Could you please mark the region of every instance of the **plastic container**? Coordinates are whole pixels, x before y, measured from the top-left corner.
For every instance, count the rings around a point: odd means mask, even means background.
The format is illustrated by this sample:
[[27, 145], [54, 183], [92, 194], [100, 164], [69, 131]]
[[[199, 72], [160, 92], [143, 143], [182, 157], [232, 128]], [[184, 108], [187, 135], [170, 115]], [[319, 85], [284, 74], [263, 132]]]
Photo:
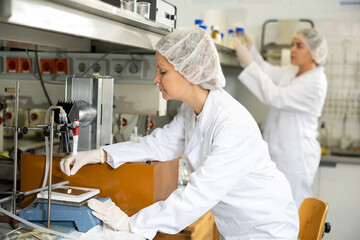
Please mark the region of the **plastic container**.
[[120, 0], [120, 8], [126, 10], [133, 12], [137, 13], [136, 12], [136, 0]]
[[211, 36], [212, 38], [215, 42], [220, 44], [221, 42], [221, 38], [220, 27], [216, 25], [215, 24], [212, 28], [212, 32]]
[[229, 29], [228, 32], [226, 39], [225, 45], [230, 48], [234, 48], [233, 43], [234, 34], [234, 30], [233, 29]]
[[238, 38], [242, 44], [245, 44], [246, 40], [245, 42], [245, 33], [244, 28], [237, 27], [235, 33], [236, 38]]
[[150, 3], [146, 2], [137, 2], [137, 13], [142, 16], [146, 18], [147, 19], [149, 19], [150, 13]]

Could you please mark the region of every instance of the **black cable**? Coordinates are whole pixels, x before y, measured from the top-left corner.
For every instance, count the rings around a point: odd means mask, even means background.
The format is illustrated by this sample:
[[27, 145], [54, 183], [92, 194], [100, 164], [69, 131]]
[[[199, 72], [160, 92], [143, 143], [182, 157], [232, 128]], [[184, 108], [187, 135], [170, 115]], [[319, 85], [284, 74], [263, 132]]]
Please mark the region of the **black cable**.
[[[26, 49], [26, 53], [28, 62], [32, 73], [35, 78], [39, 80], [41, 79], [36, 75], [32, 65], [28, 51], [28, 49]], [[43, 82], [48, 84], [59, 85], [63, 85], [66, 83], [64, 82], [55, 82], [47, 81], [43, 79]]]
[[92, 65], [85, 70], [82, 76], [84, 77], [87, 72], [91, 69], [92, 69], [94, 65], [95, 65], [100, 61], [107, 56], [111, 54], [118, 53], [122, 53], [129, 54], [131, 58], [131, 64], [130, 68], [133, 69], [135, 68], [137, 72], [137, 67], [135, 63], [135, 60], [131, 53], [127, 51], [118, 50], [118, 51], [109, 52], [105, 54], [94, 62]]
[[[39, 61], [38, 56], [37, 49], [35, 49], [35, 61], [34, 61], [36, 68], [37, 72], [39, 76], [37, 77], [34, 72], [32, 68], [31, 63], [29, 56], [28, 57], [29, 64], [32, 72], [33, 72], [35, 77], [40, 80], [41, 85], [48, 102], [51, 107], [52, 105], [52, 103], [50, 99], [44, 84], [44, 79], [43, 81], [39, 66]], [[26, 49], [27, 54], [28, 54], [28, 50]]]
[[38, 53], [37, 49], [35, 49], [35, 59], [37, 70], [40, 80], [41, 85], [48, 102], [51, 107], [53, 105], [49, 96], [46, 89], [44, 83], [44, 79], [43, 81], [41, 73], [40, 71]]

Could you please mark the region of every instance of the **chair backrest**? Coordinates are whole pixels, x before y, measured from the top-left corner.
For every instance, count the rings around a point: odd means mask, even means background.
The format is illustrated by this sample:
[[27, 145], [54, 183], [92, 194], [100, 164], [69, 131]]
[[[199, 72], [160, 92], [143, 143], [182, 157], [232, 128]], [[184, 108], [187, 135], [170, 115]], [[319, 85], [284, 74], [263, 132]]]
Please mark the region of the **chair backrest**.
[[327, 203], [319, 199], [315, 198], [306, 198], [302, 203], [299, 210], [300, 228], [298, 238], [301, 240], [321, 240], [323, 233], [325, 224], [325, 220], [328, 208]]

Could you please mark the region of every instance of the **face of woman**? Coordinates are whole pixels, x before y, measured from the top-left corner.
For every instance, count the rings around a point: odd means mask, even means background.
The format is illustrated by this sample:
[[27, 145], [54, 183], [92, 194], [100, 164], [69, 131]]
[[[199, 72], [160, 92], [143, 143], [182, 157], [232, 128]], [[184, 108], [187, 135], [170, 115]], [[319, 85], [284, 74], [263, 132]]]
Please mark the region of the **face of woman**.
[[162, 97], [166, 100], [174, 99], [184, 101], [186, 94], [193, 84], [187, 80], [178, 72], [174, 68], [159, 52], [156, 52], [155, 57], [156, 74], [153, 81], [158, 84], [160, 92], [162, 93]]
[[291, 49], [291, 64], [298, 66], [307, 65], [307, 64], [311, 64], [314, 62], [312, 58], [311, 54], [307, 48], [303, 41], [295, 36], [293, 39]]

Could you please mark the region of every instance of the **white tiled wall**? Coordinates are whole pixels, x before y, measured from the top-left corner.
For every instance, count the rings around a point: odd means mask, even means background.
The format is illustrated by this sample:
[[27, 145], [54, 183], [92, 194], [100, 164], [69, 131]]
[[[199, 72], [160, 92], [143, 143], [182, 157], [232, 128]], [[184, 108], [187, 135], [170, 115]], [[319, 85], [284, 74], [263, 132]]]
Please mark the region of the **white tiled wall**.
[[[341, 136], [349, 136], [358, 142], [360, 138], [359, 119], [360, 85], [360, 1], [352, 1], [356, 4], [345, 5], [339, 0], [255, 0], [209, 1], [205, 4], [198, 4], [205, 1], [190, 0], [184, 1], [169, 0], [178, 6], [178, 27], [193, 26], [195, 18], [205, 18], [208, 23], [219, 22], [224, 32], [237, 23], [243, 23], [246, 29], [254, 35], [255, 43], [258, 48], [260, 47], [261, 29], [264, 22], [269, 19], [309, 19], [313, 21], [317, 29], [325, 35], [329, 48], [328, 62], [325, 68], [329, 83], [329, 92], [325, 107], [325, 111], [320, 121], [328, 122], [333, 128], [334, 145], [338, 144]], [[227, 81], [227, 90], [244, 105], [248, 108], [260, 125], [264, 126], [268, 108], [262, 104], [236, 79], [240, 70], [232, 69], [224, 69]], [[213, 14], [212, 19], [207, 13], [211, 10], [216, 9], [220, 15]], [[347, 112], [345, 127], [343, 125], [345, 112]]]

